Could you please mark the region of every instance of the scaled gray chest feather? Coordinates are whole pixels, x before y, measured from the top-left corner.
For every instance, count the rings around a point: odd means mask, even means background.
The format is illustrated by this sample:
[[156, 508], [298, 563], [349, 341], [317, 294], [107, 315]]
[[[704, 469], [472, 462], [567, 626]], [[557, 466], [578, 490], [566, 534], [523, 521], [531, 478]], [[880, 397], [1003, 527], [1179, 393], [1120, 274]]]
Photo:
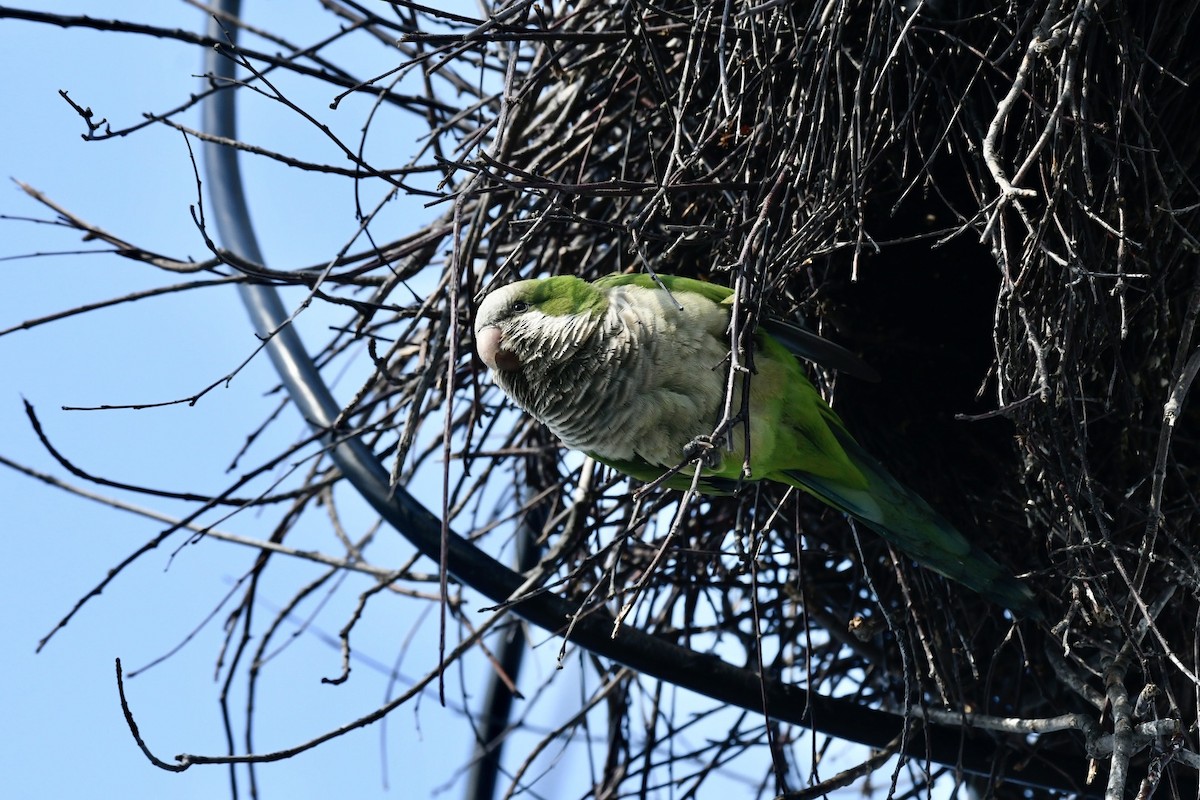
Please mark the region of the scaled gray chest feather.
[[712, 433], [725, 392], [727, 343], [723, 334], [728, 318], [723, 309], [704, 299], [699, 304], [684, 297], [682, 310], [668, 300], [664, 292], [636, 287], [621, 287], [612, 291], [607, 314], [592, 321], [590, 334], [568, 347], [563, 346], [571, 337], [562, 331], [546, 331], [536, 356], [520, 378], [506, 389], [525, 409], [545, 423], [568, 446], [608, 460], [641, 460], [667, 468], [682, 460], [685, 446], [698, 436]]

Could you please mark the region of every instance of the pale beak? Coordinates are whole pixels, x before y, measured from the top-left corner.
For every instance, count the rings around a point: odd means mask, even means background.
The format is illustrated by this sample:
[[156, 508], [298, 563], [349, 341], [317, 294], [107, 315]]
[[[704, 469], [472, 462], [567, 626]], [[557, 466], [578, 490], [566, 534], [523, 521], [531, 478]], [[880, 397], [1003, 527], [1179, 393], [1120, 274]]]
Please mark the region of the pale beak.
[[503, 349], [501, 345], [503, 337], [501, 329], [496, 326], [486, 326], [476, 333], [476, 349], [480, 358], [491, 370], [514, 371], [519, 369], [522, 365], [520, 359], [511, 351]]

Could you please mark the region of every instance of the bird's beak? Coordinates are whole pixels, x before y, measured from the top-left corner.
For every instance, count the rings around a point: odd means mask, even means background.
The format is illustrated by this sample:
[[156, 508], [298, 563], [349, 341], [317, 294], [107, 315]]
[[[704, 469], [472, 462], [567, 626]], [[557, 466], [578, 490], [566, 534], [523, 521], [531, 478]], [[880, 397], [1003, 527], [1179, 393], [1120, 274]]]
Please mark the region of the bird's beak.
[[476, 338], [476, 349], [481, 360], [493, 371], [501, 370], [508, 371], [513, 371], [521, 368], [521, 361], [515, 353], [502, 347], [503, 338], [501, 329], [497, 326], [487, 326], [478, 331]]

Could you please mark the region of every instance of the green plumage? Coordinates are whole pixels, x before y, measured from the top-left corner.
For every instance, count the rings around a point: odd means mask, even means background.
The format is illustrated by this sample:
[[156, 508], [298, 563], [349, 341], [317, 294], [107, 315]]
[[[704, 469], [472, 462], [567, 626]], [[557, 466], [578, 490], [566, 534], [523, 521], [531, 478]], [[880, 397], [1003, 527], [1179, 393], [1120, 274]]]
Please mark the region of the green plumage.
[[[476, 323], [477, 350], [501, 388], [521, 406], [548, 425], [566, 444], [636, 478], [650, 482], [681, 463], [691, 444], [713, 432], [725, 400], [728, 372], [728, 331], [733, 299], [731, 289], [694, 279], [660, 276], [663, 288], [649, 275], [614, 275], [590, 283], [568, 276], [517, 282], [490, 293], [480, 305]], [[860, 521], [919, 563], [961, 583], [1022, 616], [1040, 616], [1031, 590], [968, 540], [915, 493], [898, 482], [856, 442], [807, 377], [795, 353], [871, 379], [873, 372], [844, 350], [796, 327], [772, 321], [757, 330], [748, 402], [750, 480], [770, 480], [796, 487]], [[700, 489], [713, 493], [728, 493], [744, 482], [745, 432], [740, 426], [728, 435], [730, 447], [710, 450], [701, 469]], [[668, 479], [667, 485], [683, 489], [693, 484], [694, 464]], [[739, 375], [733, 397], [744, 397]]]

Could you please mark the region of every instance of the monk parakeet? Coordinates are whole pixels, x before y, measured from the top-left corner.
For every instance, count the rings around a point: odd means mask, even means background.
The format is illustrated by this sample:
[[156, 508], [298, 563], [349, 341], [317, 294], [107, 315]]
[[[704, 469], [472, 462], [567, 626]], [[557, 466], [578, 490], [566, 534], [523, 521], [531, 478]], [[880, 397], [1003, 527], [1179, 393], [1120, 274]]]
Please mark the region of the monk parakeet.
[[[637, 479], [653, 481], [697, 452], [696, 443], [713, 432], [725, 405], [733, 290], [700, 280], [661, 276], [661, 286], [649, 275], [612, 275], [590, 283], [570, 275], [515, 282], [488, 293], [479, 306], [475, 327], [476, 350], [502, 391], [547, 427], [567, 445]], [[774, 320], [758, 326], [749, 384], [750, 477], [743, 475], [746, 436], [739, 426], [726, 437], [730, 446], [711, 449], [699, 462], [701, 491], [727, 494], [745, 480], [770, 480], [799, 488], [864, 524], [913, 559], [1021, 615], [1039, 616], [1032, 591], [966, 538], [914, 492], [901, 484], [859, 446], [805, 375], [796, 354], [862, 374], [870, 370], [848, 352], [798, 327]], [[695, 463], [669, 479], [666, 485], [685, 488], [693, 484]], [[744, 395], [739, 378], [733, 396], [739, 404]]]

